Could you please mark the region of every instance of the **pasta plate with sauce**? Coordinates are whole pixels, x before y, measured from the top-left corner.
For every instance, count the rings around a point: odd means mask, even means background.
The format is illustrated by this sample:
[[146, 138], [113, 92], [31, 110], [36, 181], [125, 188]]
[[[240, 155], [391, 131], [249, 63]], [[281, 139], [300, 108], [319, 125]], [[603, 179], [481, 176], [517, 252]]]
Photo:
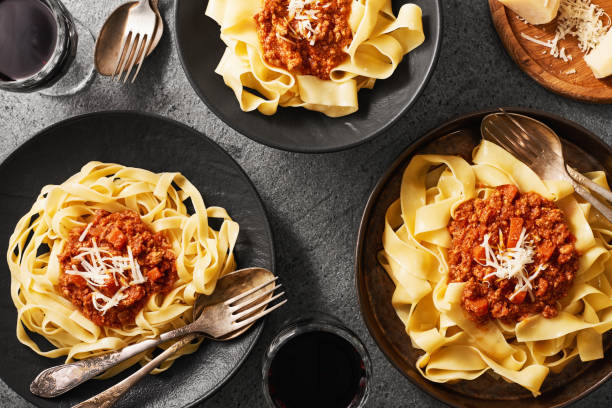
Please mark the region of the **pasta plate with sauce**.
[[279, 107], [300, 107], [321, 112], [330, 117], [345, 116], [358, 110], [357, 92], [363, 88], [372, 88], [376, 80], [388, 78], [406, 54], [423, 43], [424, 39], [420, 8], [413, 4], [404, 4], [396, 17], [391, 11], [391, 0], [210, 0], [205, 13], [220, 25], [221, 37], [227, 47], [215, 71], [233, 91], [243, 111], [257, 110], [264, 115], [273, 115]]
[[[386, 211], [382, 250], [377, 258], [395, 284], [392, 304], [415, 348], [423, 351], [415, 366], [425, 378], [440, 383], [475, 379], [486, 373], [520, 385], [538, 396], [543, 382], [550, 372], [557, 373], [576, 357], [586, 361], [604, 358], [602, 335], [612, 328], [612, 226], [589, 205], [576, 196], [568, 182], [542, 180], [529, 168], [500, 147], [484, 140], [473, 151], [471, 164], [459, 156], [441, 155], [418, 155], [413, 157], [403, 174], [399, 198]], [[604, 172], [597, 171], [585, 174], [604, 188], [609, 189]]]
[[[199, 191], [181, 173], [157, 173], [110, 163], [89, 162], [77, 173], [61, 184], [44, 186], [30, 211], [20, 219], [9, 241], [7, 259], [11, 275], [11, 296], [17, 310], [17, 339], [40, 355], [52, 358], [66, 356], [66, 362], [87, 358], [117, 350], [192, 322], [192, 309], [198, 295], [212, 293], [219, 278], [235, 269], [233, 250], [237, 239], [239, 227], [222, 207], [206, 207]], [[127, 361], [107, 371], [102, 377], [107, 378], [136, 363], [146, 364], [151, 358], [153, 351]], [[193, 353], [200, 346], [200, 342], [188, 345], [158, 367], [153, 373], [164, 371], [181, 355]], [[45, 337], [55, 348], [43, 350], [32, 340], [26, 329]], [[210, 227], [209, 218], [223, 219], [219, 231]]]

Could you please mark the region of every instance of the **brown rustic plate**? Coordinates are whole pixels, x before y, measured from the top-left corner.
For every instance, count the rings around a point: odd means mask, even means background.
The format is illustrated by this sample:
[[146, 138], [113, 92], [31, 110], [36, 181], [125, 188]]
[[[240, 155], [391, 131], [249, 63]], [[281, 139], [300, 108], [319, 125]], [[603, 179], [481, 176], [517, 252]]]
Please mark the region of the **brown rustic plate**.
[[[454, 407], [477, 407], [498, 408], [515, 406], [520, 403], [521, 408], [544, 408], [561, 407], [586, 395], [612, 377], [612, 360], [610, 356], [612, 345], [612, 335], [608, 334], [604, 339], [607, 358], [588, 363], [581, 363], [578, 359], [569, 364], [563, 372], [557, 375], [552, 374], [544, 381], [541, 397], [533, 398], [530, 392], [517, 385], [495, 380], [486, 374], [473, 381], [459, 381], [452, 384], [439, 384], [424, 379], [415, 368], [415, 363], [421, 351], [414, 348], [391, 304], [394, 284], [377, 261], [377, 254], [382, 248], [382, 236], [385, 213], [388, 207], [399, 195], [402, 174], [413, 155], [426, 153], [447, 154], [457, 154], [467, 159], [471, 159], [471, 151], [480, 142], [480, 124], [483, 117], [494, 110], [473, 113], [453, 120], [433, 130], [409, 146], [395, 161], [377, 184], [368, 201], [361, 222], [356, 250], [356, 283], [362, 316], [371, 334], [388, 359], [410, 380], [432, 396]], [[591, 132], [574, 123], [554, 115], [534, 110], [506, 108], [510, 112], [521, 113], [542, 121], [556, 131], [563, 141], [566, 160], [581, 171], [605, 170], [608, 176], [612, 175], [612, 149]]]
[[[612, 103], [612, 77], [601, 79], [595, 78], [592, 72], [583, 59], [583, 53], [579, 50], [577, 40], [573, 37], [568, 35], [565, 39], [560, 41], [561, 46], [565, 47], [567, 53], [572, 55], [573, 59], [567, 63], [542, 51], [549, 51], [546, 47], [539, 45], [522, 37], [521, 32], [544, 41], [553, 38], [556, 28], [556, 20], [548, 24], [534, 26], [526, 23], [519, 19], [517, 15], [497, 0], [489, 0], [492, 21], [506, 50], [520, 68], [528, 75], [544, 87], [560, 95], [574, 99], [597, 103]], [[608, 14], [612, 16], [612, 0], [597, 0], [593, 2], [605, 10]], [[573, 75], [566, 72], [573, 69], [577, 70]]]

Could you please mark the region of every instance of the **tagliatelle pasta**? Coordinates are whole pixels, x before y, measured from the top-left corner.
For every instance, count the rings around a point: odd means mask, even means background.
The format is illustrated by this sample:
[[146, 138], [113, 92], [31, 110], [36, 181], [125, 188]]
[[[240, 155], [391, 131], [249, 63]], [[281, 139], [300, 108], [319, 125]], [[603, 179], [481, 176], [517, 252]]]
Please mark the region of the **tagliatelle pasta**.
[[[328, 81], [312, 75], [302, 75], [267, 63], [264, 59], [264, 53], [258, 35], [254, 17], [262, 8], [264, 0], [210, 0], [205, 13], [220, 25], [221, 37], [227, 47], [215, 72], [223, 77], [225, 84], [231, 87], [243, 111], [257, 110], [266, 115], [273, 115], [279, 106], [288, 107], [300, 107], [321, 112], [331, 117], [345, 116], [358, 110], [357, 92], [362, 88], [372, 88], [376, 80], [388, 78], [406, 54], [424, 42], [421, 8], [413, 4], [406, 4], [401, 7], [397, 17], [392, 13], [390, 0], [356, 0], [352, 2], [349, 23], [353, 39], [345, 50], [347, 58], [332, 70]], [[249, 89], [257, 91], [258, 96]]]
[[[392, 303], [414, 346], [425, 353], [416, 361], [417, 368], [425, 378], [437, 382], [474, 379], [485, 373], [494, 373], [529, 390], [536, 396], [549, 372], [559, 373], [576, 355], [586, 362], [604, 357], [602, 335], [612, 327], [612, 226], [587, 203], [577, 197], [569, 183], [542, 180], [529, 168], [500, 147], [483, 140], [473, 153], [472, 164], [457, 156], [431, 155], [415, 155], [403, 173], [400, 196], [387, 210], [383, 238], [383, 250], [378, 253], [379, 261], [396, 285]], [[449, 282], [449, 267], [447, 255], [452, 240], [447, 227], [459, 205], [475, 197], [488, 197], [496, 187], [505, 184], [516, 185], [521, 193], [536, 192], [557, 204], [564, 214], [571, 231], [576, 238], [575, 246], [580, 255], [578, 270], [568, 294], [561, 301], [558, 315], [552, 319], [535, 314], [515, 324], [493, 319], [481, 325], [470, 319], [461, 304], [465, 282]], [[603, 187], [609, 189], [604, 172], [597, 171], [585, 175]]]
[[[233, 250], [240, 228], [221, 207], [206, 207], [199, 191], [181, 173], [154, 173], [143, 169], [90, 161], [77, 173], [61, 184], [44, 186], [30, 211], [20, 219], [9, 241], [7, 259], [11, 274], [11, 295], [18, 312], [17, 333], [18, 340], [42, 356], [53, 358], [66, 355], [66, 362], [107, 353], [185, 325], [192, 321], [192, 308], [198, 294], [212, 294], [218, 278], [235, 269]], [[176, 258], [177, 278], [169, 292], [153, 294], [138, 313], [133, 324], [121, 328], [98, 326], [89, 320], [68, 300], [59, 294], [58, 287], [61, 272], [58, 260], [73, 228], [86, 226], [96, 210], [115, 212], [133, 209], [154, 233], [162, 232]], [[109, 377], [138, 362], [145, 365], [151, 358], [152, 351], [133, 358], [106, 372], [102, 377]], [[185, 347], [155, 370], [154, 373], [164, 371], [180, 356], [194, 352], [199, 346], [199, 342]], [[55, 348], [44, 352], [30, 337], [26, 328], [45, 337]], [[213, 230], [209, 225], [209, 218], [224, 219], [219, 231]], [[193, 207], [193, 214], [188, 211], [185, 200], [190, 200]]]

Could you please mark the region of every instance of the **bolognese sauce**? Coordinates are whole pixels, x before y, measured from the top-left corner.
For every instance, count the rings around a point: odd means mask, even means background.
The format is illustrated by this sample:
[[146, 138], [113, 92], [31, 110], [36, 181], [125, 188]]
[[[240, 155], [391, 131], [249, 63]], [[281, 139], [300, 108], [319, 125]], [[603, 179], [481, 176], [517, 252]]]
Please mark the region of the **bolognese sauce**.
[[264, 0], [263, 9], [254, 16], [258, 37], [263, 49], [263, 58], [268, 64], [304, 75], [313, 75], [324, 80], [330, 79], [330, 72], [349, 56], [344, 50], [352, 40], [352, 33], [349, 23], [349, 18], [352, 0]]
[[[551, 201], [533, 192], [522, 194], [514, 185], [504, 185], [496, 188], [487, 199], [476, 198], [465, 202], [458, 207], [448, 228], [453, 241], [449, 254], [449, 282], [466, 282], [462, 296], [462, 305], [472, 319], [481, 323], [493, 318], [508, 322], [516, 322], [539, 312], [548, 319], [558, 314], [557, 301], [567, 294], [578, 268], [579, 255], [575, 247], [575, 240], [560, 209]], [[506, 278], [501, 278], [500, 265], [515, 260]]]
[[172, 287], [177, 278], [175, 256], [163, 234], [152, 232], [136, 212], [128, 210], [114, 213], [97, 210], [90, 224], [85, 227], [74, 228], [70, 233], [68, 241], [59, 259], [61, 270], [59, 282], [60, 293], [74, 305], [89, 319], [100, 326], [121, 327], [134, 322], [136, 316], [151, 295], [157, 293], [167, 293]]

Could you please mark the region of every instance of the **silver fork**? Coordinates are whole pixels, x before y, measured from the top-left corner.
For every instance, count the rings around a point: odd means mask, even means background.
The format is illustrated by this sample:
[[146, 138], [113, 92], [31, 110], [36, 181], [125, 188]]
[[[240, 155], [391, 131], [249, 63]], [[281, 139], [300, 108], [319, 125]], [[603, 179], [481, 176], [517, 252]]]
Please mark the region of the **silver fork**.
[[91, 358], [52, 367], [41, 372], [30, 385], [30, 390], [33, 394], [47, 398], [58, 396], [114, 366], [159, 344], [194, 333], [200, 333], [213, 340], [226, 340], [225, 336], [242, 329], [285, 304], [287, 300], [283, 299], [270, 308], [262, 309], [267, 305], [283, 296], [285, 292], [271, 296], [275, 290], [282, 286], [274, 284], [278, 277], [267, 279], [262, 283], [224, 301], [208, 306], [204, 306], [207, 296], [199, 296], [193, 309], [194, 321], [190, 324], [168, 332], [162, 333], [159, 337], [142, 341], [114, 352]]
[[592, 204], [608, 221], [612, 222], [612, 209], [588, 191], [583, 184], [612, 202], [612, 194], [593, 182], [565, 163], [562, 146], [559, 138], [548, 126], [530, 117], [507, 112], [500, 108], [501, 113], [488, 114], [482, 121], [481, 130], [483, 137], [496, 143], [510, 152], [529, 167], [543, 179], [554, 180], [566, 180], [572, 184], [576, 193]]
[[179, 350], [199, 337], [197, 334], [190, 334], [180, 339], [141, 368], [120, 382], [112, 386], [106, 390], [82, 402], [71, 407], [72, 408], [108, 408], [112, 406], [133, 386], [165, 360], [169, 358]]
[[[112, 406], [133, 386], [160, 364], [179, 350], [194, 340], [198, 338], [198, 334], [192, 332], [180, 339], [144, 366], [128, 377], [104, 391], [72, 407], [73, 408], [108, 408]], [[284, 292], [274, 296], [239, 313], [233, 313], [243, 308], [250, 305], [265, 297], [282, 285], [277, 285], [254, 298], [249, 299], [249, 295], [265, 287], [268, 282], [259, 287], [228, 300], [228, 308], [222, 308], [222, 313], [228, 313], [238, 320], [242, 317], [248, 316], [272, 301], [282, 296]], [[267, 313], [260, 313], [259, 318], [280, 305], [280, 303], [265, 311]], [[241, 320], [240, 327], [229, 327], [226, 329], [234, 331], [245, 325]], [[239, 305], [230, 306], [232, 302], [242, 301]], [[257, 320], [258, 316], [251, 316], [250, 319], [256, 318]]]
[[133, 83], [139, 72], [143, 61], [148, 52], [155, 30], [157, 21], [157, 17], [150, 5], [148, 0], [139, 0], [138, 4], [132, 7], [129, 11], [124, 32], [121, 42], [123, 45], [117, 59], [116, 67], [113, 75], [113, 79], [121, 80], [121, 76], [124, 71], [126, 72], [122, 82], [126, 82], [133, 68], [135, 63], [137, 63], [137, 68], [132, 78], [131, 82]]

